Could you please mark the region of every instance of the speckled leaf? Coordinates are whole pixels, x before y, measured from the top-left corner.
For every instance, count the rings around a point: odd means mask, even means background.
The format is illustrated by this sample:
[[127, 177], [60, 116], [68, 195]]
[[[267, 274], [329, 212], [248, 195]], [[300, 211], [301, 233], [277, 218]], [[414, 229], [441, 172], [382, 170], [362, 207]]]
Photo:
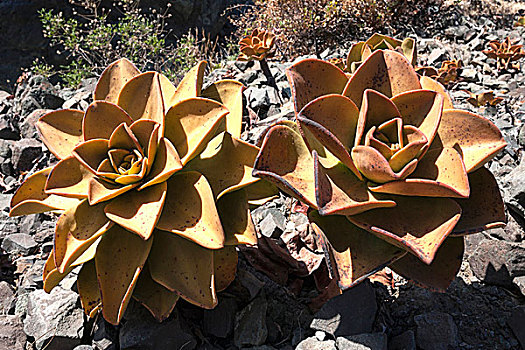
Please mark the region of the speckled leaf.
[[156, 153], [151, 169], [146, 180], [138, 189], [141, 190], [148, 187], [165, 181], [175, 173], [183, 168], [182, 163], [176, 150], [172, 143], [166, 138], [162, 138], [157, 146]]
[[145, 240], [149, 239], [158, 220], [161, 214], [164, 205], [167, 189], [167, 185], [165, 181], [156, 185], [152, 186], [140, 191], [131, 191], [112, 200], [105, 207], [104, 212], [109, 219], [128, 230], [135, 233]]
[[290, 128], [284, 125], [276, 125], [270, 129], [265, 138], [263, 144], [255, 162], [253, 175], [264, 179], [275, 184], [282, 190], [312, 207], [316, 209], [314, 171], [314, 162], [309, 150], [300, 135]]
[[93, 100], [105, 100], [109, 102], [115, 103], [117, 102], [120, 91], [125, 84], [136, 75], [140, 74], [140, 72], [130, 61], [125, 58], [122, 58], [110, 64], [104, 71], [98, 81], [93, 96]]
[[67, 196], [82, 198], [86, 198], [88, 196], [89, 182], [94, 175], [74, 157], [70, 156], [62, 160], [55, 165], [50, 173], [45, 186], [46, 193]]
[[178, 152], [183, 164], [186, 164], [206, 147], [207, 143], [214, 137], [221, 123], [223, 123], [228, 111], [223, 105], [213, 100], [202, 98], [192, 98], [183, 101], [171, 107], [166, 115], [165, 124], [165, 137], [169, 139], [174, 145]]
[[78, 291], [82, 307], [85, 313], [88, 317], [93, 318], [101, 307], [102, 305], [101, 300], [101, 296], [96, 273], [95, 263], [92, 259], [91, 261], [84, 263], [78, 275], [77, 284]]
[[134, 288], [151, 248], [153, 239], [145, 240], [134, 234], [124, 229], [118, 225], [114, 225], [103, 237], [99, 244], [95, 258], [96, 269], [102, 300], [102, 312], [105, 319], [112, 324], [117, 325], [120, 321], [131, 297]]
[[238, 81], [232, 80], [220, 80], [220, 81], [213, 83], [202, 92], [202, 97], [208, 98], [216, 101], [224, 105], [229, 110], [229, 114], [226, 117], [226, 131], [234, 137], [238, 139], [241, 137], [242, 125], [243, 101], [243, 95], [244, 85]]
[[349, 80], [344, 90], [343, 94], [351, 99], [360, 109], [362, 102], [363, 94], [366, 89], [371, 89], [381, 93], [389, 98], [406, 91], [421, 89], [418, 77], [410, 63], [404, 56], [394, 51], [388, 50], [377, 50], [364, 61]]
[[453, 232], [454, 235], [460, 235], [476, 233], [482, 231], [499, 227], [503, 227], [506, 223], [505, 206], [496, 180], [490, 171], [483, 167], [468, 175], [470, 187], [470, 194], [469, 198], [463, 199], [457, 199], [456, 202], [462, 207], [462, 214], [460, 219]]
[[84, 115], [83, 111], [66, 109], [64, 110], [53, 111], [42, 116], [35, 124], [42, 140], [51, 153], [52, 153], [59, 159], [63, 159], [70, 156], [73, 150], [79, 143], [83, 141], [82, 134], [82, 120]]
[[279, 189], [273, 184], [267, 181], [258, 181], [243, 188], [246, 193], [249, 205], [259, 206], [279, 196]]
[[241, 189], [229, 193], [221, 197], [217, 202], [217, 208], [222, 225], [224, 229], [225, 239], [224, 245], [231, 245], [246, 244], [253, 245], [257, 244], [257, 240], [255, 228], [250, 214], [247, 195], [245, 189]]
[[454, 109], [453, 105], [452, 100], [450, 96], [446, 91], [445, 87], [441, 84], [435, 80], [429, 77], [425, 76], [421, 76], [420, 78], [420, 82], [423, 89], [430, 90], [437, 92], [443, 97], [444, 101], [443, 105], [443, 109]]
[[93, 173], [95, 174], [100, 164], [103, 160], [107, 158], [107, 153], [109, 149], [109, 141], [101, 139], [93, 139], [88, 141], [87, 141], [80, 144], [73, 150], [72, 154], [87, 168]]
[[90, 180], [88, 194], [88, 202], [92, 205], [112, 199], [118, 196], [123, 194], [139, 185], [139, 183], [135, 183], [128, 185], [124, 185], [114, 184], [101, 179], [94, 178]]
[[203, 246], [212, 249], [217, 249], [224, 246], [224, 232], [219, 217], [210, 185], [203, 175], [194, 171], [187, 171], [189, 172], [178, 173], [172, 176], [167, 182], [168, 190], [164, 207], [160, 218], [157, 224], [158, 229], [178, 234]]
[[183, 79], [179, 84], [174, 95], [169, 98], [169, 105], [172, 106], [184, 100], [201, 96], [201, 92], [203, 83], [203, 79], [205, 70], [207, 63], [206, 61], [200, 61], [199, 63], [187, 72]]
[[170, 290], [178, 293], [181, 297], [189, 302], [204, 308], [210, 309], [217, 305], [217, 299], [214, 281], [214, 275], [213, 250], [207, 249], [176, 234], [158, 230], [154, 234], [154, 242], [149, 260], [149, 265], [152, 278], [157, 282]]
[[461, 213], [461, 208], [454, 200], [447, 198], [441, 198], [392, 196], [398, 206], [391, 208], [382, 208], [370, 210], [363, 213], [347, 217], [350, 221], [358, 226], [375, 234], [389, 243], [395, 245], [412, 253], [425, 263], [429, 264], [433, 259], [437, 250], [459, 220]]
[[395, 272], [419, 285], [444, 293], [459, 271], [461, 266], [464, 250], [464, 241], [463, 237], [449, 237], [443, 243], [439, 249], [433, 261], [428, 265], [418, 260], [415, 256], [408, 254], [390, 265]]
[[124, 85], [120, 93], [118, 100], [118, 105], [124, 109], [134, 121], [141, 119], [148, 119], [162, 124], [164, 117], [164, 103], [161, 90], [161, 86], [159, 78], [159, 73], [153, 72], [147, 72], [136, 76]]
[[459, 151], [463, 158], [468, 173], [478, 169], [491, 159], [501, 150], [507, 145], [500, 131], [492, 122], [478, 115], [462, 110], [444, 110], [438, 132], [438, 136], [431, 147], [452, 147]]
[[348, 80], [344, 72], [331, 63], [316, 59], [304, 59], [293, 65], [285, 71], [291, 87], [292, 98], [296, 114], [308, 103], [318, 97], [329, 94], [340, 94], [343, 90]]
[[128, 125], [132, 123], [131, 117], [121, 108], [115, 104], [104, 101], [95, 101], [87, 108], [82, 124], [82, 132], [85, 141], [93, 139], [104, 139], [108, 140], [113, 132], [120, 124], [124, 123]]
[[237, 269], [238, 255], [235, 246], [228, 246], [217, 250], [213, 250], [213, 257], [215, 272], [215, 280], [214, 278], [216, 292], [219, 292], [224, 290], [232, 283], [235, 278]]
[[313, 230], [323, 247], [331, 276], [336, 279], [340, 288], [345, 289], [351, 287], [406, 254], [404, 250], [398, 248], [376, 237], [372, 234], [354, 225], [343, 216], [338, 215], [322, 216], [313, 210], [309, 215]]

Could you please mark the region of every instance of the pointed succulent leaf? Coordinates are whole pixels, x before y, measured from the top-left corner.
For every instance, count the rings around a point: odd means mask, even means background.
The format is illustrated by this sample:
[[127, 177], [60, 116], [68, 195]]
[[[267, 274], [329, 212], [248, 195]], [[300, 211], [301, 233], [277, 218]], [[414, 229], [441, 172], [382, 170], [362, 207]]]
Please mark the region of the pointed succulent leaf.
[[[452, 230], [459, 220], [461, 213], [461, 208], [454, 200], [447, 198], [430, 198], [395, 196], [396, 207], [374, 209], [363, 213], [347, 217], [351, 222], [358, 226], [375, 234], [389, 243], [404, 249], [413, 254], [426, 264], [431, 263], [439, 247]], [[419, 218], [414, 221], [414, 217]]]
[[16, 216], [33, 214], [56, 210], [64, 210], [79, 203], [79, 199], [60, 196], [46, 193], [45, 190], [45, 185], [52, 168], [45, 168], [27, 177], [21, 186], [17, 190], [11, 199], [9, 216]]
[[177, 234], [187, 238], [206, 248], [213, 249], [217, 249], [223, 247], [225, 238], [224, 233], [217, 210], [211, 188], [205, 177], [200, 173], [193, 171], [178, 173], [172, 176], [167, 182], [168, 188], [163, 211], [156, 227], [161, 230], [168, 231], [173, 234]]
[[238, 255], [235, 246], [228, 246], [217, 250], [213, 250], [213, 261], [215, 272], [214, 279], [216, 292], [224, 291], [234, 280], [236, 275], [238, 259]]
[[365, 89], [371, 89], [381, 93], [389, 98], [406, 91], [421, 89], [418, 77], [413, 68], [403, 55], [391, 50], [377, 50], [363, 63], [349, 80], [342, 94], [348, 97], [360, 108], [362, 103], [363, 96]]
[[308, 103], [318, 97], [329, 94], [340, 94], [343, 90], [348, 80], [344, 72], [331, 63], [316, 59], [305, 59], [293, 65], [285, 71], [291, 87], [292, 98], [294, 102], [294, 106], [296, 114]]
[[239, 139], [241, 135], [242, 125], [243, 101], [242, 103], [243, 91], [245, 88], [243, 84], [234, 80], [220, 80], [220, 81], [213, 83], [202, 92], [202, 97], [214, 100], [224, 105], [228, 109], [229, 113], [226, 117], [226, 131], [236, 138]]
[[352, 45], [347, 55], [346, 65], [347, 69], [351, 67], [352, 64], [356, 62], [360, 62], [362, 58], [362, 51], [365, 45], [365, 42], [361, 41], [356, 43]]
[[101, 307], [101, 296], [96, 274], [95, 262], [92, 260], [83, 264], [83, 265], [78, 275], [77, 282], [77, 287], [82, 307], [85, 313], [88, 317], [93, 318]]
[[136, 286], [133, 292], [133, 297], [149, 310], [158, 322], [164, 321], [171, 313], [180, 297], [177, 293], [171, 291], [153, 280], [149, 268], [149, 264], [146, 264], [140, 275]]
[[97, 83], [93, 96], [93, 100], [105, 100], [113, 103], [117, 103], [119, 94], [122, 88], [127, 82], [140, 73], [140, 72], [130, 61], [125, 58], [122, 58], [110, 64], [103, 72]]
[[312, 226], [317, 238], [319, 238], [323, 247], [331, 276], [336, 279], [340, 288], [344, 289], [349, 288], [406, 254], [404, 250], [390, 244], [376, 237], [372, 234], [352, 224], [346, 217], [337, 215], [323, 216], [313, 210], [309, 215]]
[[83, 141], [82, 134], [82, 120], [84, 115], [83, 111], [66, 109], [51, 112], [44, 115], [34, 124], [37, 129], [43, 142], [52, 154], [53, 154], [59, 159], [63, 159], [70, 156], [73, 150], [79, 143]]
[[130, 127], [130, 129], [140, 145], [145, 157], [147, 157], [148, 161], [148, 173], [152, 166], [156, 154], [159, 141], [159, 133], [160, 125], [150, 120], [138, 120], [133, 123]]
[[139, 191], [145, 188], [165, 181], [175, 173], [183, 168], [183, 166], [176, 149], [170, 141], [166, 138], [162, 138], [158, 145], [151, 169], [145, 182], [139, 187]]
[[107, 156], [107, 153], [109, 149], [109, 141], [102, 139], [93, 139], [88, 141], [87, 141], [80, 144], [74, 149], [72, 153], [78, 160], [81, 163], [93, 173], [95, 174], [101, 163]]
[[138, 235], [145, 240], [149, 239], [160, 216], [163, 208], [167, 191], [167, 186], [166, 181], [139, 191], [131, 191], [112, 200], [105, 207], [104, 212], [109, 219], [128, 230]]
[[125, 193], [138, 186], [140, 183], [136, 182], [128, 185], [120, 185], [109, 182], [98, 178], [94, 178], [89, 181], [88, 200], [91, 206], [114, 198]]
[[462, 110], [444, 110], [438, 130], [439, 139], [430, 147], [452, 147], [459, 151], [465, 164], [467, 172], [469, 173], [481, 167], [498, 153], [506, 144], [500, 131], [492, 122], [478, 115]]
[[420, 82], [423, 89], [434, 91], [440, 94], [443, 98], [443, 110], [450, 109], [454, 109], [453, 105], [452, 100], [450, 96], [446, 91], [445, 87], [442, 84], [431, 78], [426, 76], [420, 76]]
[[99, 244], [95, 258], [96, 270], [101, 294], [102, 304], [102, 313], [105, 319], [112, 324], [117, 325], [120, 321], [128, 304], [141, 271], [147, 258], [151, 248], [153, 239], [144, 240], [137, 235], [126, 230], [118, 225], [114, 225], [103, 237]]
[[416, 43], [414, 39], [412, 38], [406, 38], [401, 42], [401, 47], [403, 54], [409, 61], [413, 66], [415, 66], [417, 62], [417, 54]]
[[173, 85], [173, 84], [165, 75], [161, 74], [159, 74], [159, 82], [164, 104], [164, 111], [167, 111], [172, 105], [171, 100], [175, 93], [177, 88]]
[[267, 181], [258, 181], [247, 186], [242, 189], [246, 192], [246, 194], [249, 205], [258, 206], [262, 205], [267, 202], [279, 196], [279, 189], [273, 184]]
[[109, 139], [109, 148], [112, 150], [117, 149], [126, 150], [130, 151], [135, 149], [142, 154], [143, 150], [140, 143], [131, 130], [129, 126], [125, 123], [121, 123], [115, 128], [113, 130]]
[[89, 185], [89, 181], [93, 178], [93, 174], [81, 163], [75, 157], [71, 156], [61, 160], [54, 166], [49, 175], [45, 187], [45, 192], [51, 194], [81, 198], [86, 198], [88, 195]]
[[428, 151], [418, 164], [416, 170], [407, 178], [396, 181], [388, 182], [378, 185], [371, 185], [369, 189], [375, 192], [412, 196], [446, 197], [467, 198], [470, 193], [469, 182], [464, 163], [459, 153], [453, 148], [445, 148], [441, 149], [435, 149]]
[[164, 105], [159, 74], [155, 72], [147, 72], [136, 76], [127, 82], [123, 87], [119, 95], [118, 104], [121, 108], [125, 110], [134, 121], [141, 119], [148, 119], [159, 123], [163, 123], [164, 115]]
[[117, 105], [106, 101], [95, 101], [87, 109], [82, 122], [82, 133], [85, 141], [93, 139], [104, 139], [108, 140], [113, 132], [120, 124], [124, 123], [128, 125], [132, 123], [131, 117], [121, 108]]
[[314, 174], [314, 164], [313, 159], [308, 149], [301, 136], [292, 129], [284, 125], [276, 125], [270, 129], [265, 138], [263, 144], [255, 162], [253, 175], [264, 179], [273, 183], [282, 190], [296, 198], [308, 204], [310, 207], [317, 208], [315, 197]]
[[463, 237], [449, 237], [443, 242], [434, 259], [429, 265], [417, 259], [414, 255], [408, 254], [391, 264], [390, 268], [398, 274], [419, 285], [444, 293], [459, 271], [461, 266], [464, 249], [464, 241]]
[[391, 200], [378, 198], [373, 193], [368, 190], [366, 183], [356, 177], [347, 167], [340, 163], [330, 168], [325, 168], [314, 154], [315, 161], [315, 179], [316, 199], [321, 215], [354, 215], [371, 209], [383, 207], [391, 207], [395, 206], [395, 202]]
[[217, 208], [221, 223], [224, 229], [225, 239], [224, 245], [234, 245], [243, 244], [256, 245], [257, 243], [256, 231], [251, 217], [248, 202], [248, 198], [245, 189], [241, 189], [229, 193], [221, 197], [217, 202]]
[[172, 291], [176, 292], [184, 299], [191, 303], [204, 308], [211, 309], [217, 305], [217, 299], [214, 281], [214, 275], [213, 250], [207, 249], [176, 234], [164, 231], [156, 230], [154, 234], [154, 242], [149, 260], [149, 267], [153, 280]]
[[507, 221], [505, 213], [505, 206], [496, 180], [490, 171], [483, 167], [468, 175], [471, 191], [469, 197], [464, 199], [457, 199], [456, 202], [462, 207], [462, 214], [460, 219], [453, 232], [454, 235], [462, 235], [475, 233], [491, 229], [505, 226]]
[[174, 145], [178, 152], [183, 164], [186, 164], [206, 147], [207, 143], [214, 137], [221, 123], [223, 123], [228, 111], [223, 105], [213, 100], [202, 98], [191, 98], [180, 102], [170, 108], [165, 117], [165, 137], [169, 139]]
[[167, 100], [169, 101], [168, 105], [172, 106], [184, 100], [201, 96], [201, 92], [203, 83], [204, 74], [207, 63], [206, 61], [200, 61], [198, 64], [188, 71], [182, 80], [177, 87], [176, 92]]

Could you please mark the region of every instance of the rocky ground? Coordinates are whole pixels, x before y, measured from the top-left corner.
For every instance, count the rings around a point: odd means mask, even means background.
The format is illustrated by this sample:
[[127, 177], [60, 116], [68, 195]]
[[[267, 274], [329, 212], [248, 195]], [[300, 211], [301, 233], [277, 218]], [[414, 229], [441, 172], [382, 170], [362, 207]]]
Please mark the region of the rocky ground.
[[[309, 232], [303, 207], [283, 195], [252, 212], [260, 235], [259, 250], [242, 249], [237, 278], [227, 290], [221, 293], [219, 306], [213, 310], [203, 310], [181, 301], [169, 319], [160, 325], [138, 304], [131, 304], [120, 327], [110, 326], [100, 317], [90, 320], [83, 316], [75, 286], [75, 271], [48, 295], [42, 289], [42, 267], [51, 249], [55, 216], [43, 214], [19, 218], [7, 218], [10, 196], [26, 175], [55, 161], [39, 140], [33, 124], [47, 109], [68, 108], [86, 109], [95, 80], [87, 78], [78, 90], [62, 89], [40, 76], [21, 77], [14, 93], [0, 92], [0, 349], [219, 349], [247, 348], [260, 349], [425, 349], [525, 349], [525, 69], [502, 73], [496, 70], [494, 61], [487, 59], [481, 51], [490, 40], [509, 37], [524, 40], [525, 28], [517, 28], [491, 17], [471, 18], [464, 15], [454, 17], [447, 29], [428, 38], [417, 38], [420, 63], [437, 66], [445, 59], [462, 59], [464, 66], [460, 80], [449, 87], [456, 106], [467, 109], [491, 119], [502, 131], [509, 145], [490, 165], [502, 188], [509, 219], [508, 227], [469, 236], [463, 265], [459, 275], [446, 293], [440, 294], [416, 287], [388, 271], [351, 289], [323, 304], [333, 291], [330, 287], [319, 290], [315, 286], [324, 286], [322, 278], [325, 267], [322, 254]], [[209, 75], [210, 80], [225, 77], [236, 77], [248, 87], [245, 92], [247, 106], [245, 139], [255, 142], [266, 126], [280, 119], [293, 117], [289, 88], [283, 71], [289, 64], [270, 63], [279, 90], [269, 86], [257, 63], [232, 62]], [[462, 89], [477, 93], [492, 90], [505, 100], [494, 107], [474, 107], [466, 102], [467, 95]], [[324, 51], [322, 58], [343, 56], [347, 47]]]

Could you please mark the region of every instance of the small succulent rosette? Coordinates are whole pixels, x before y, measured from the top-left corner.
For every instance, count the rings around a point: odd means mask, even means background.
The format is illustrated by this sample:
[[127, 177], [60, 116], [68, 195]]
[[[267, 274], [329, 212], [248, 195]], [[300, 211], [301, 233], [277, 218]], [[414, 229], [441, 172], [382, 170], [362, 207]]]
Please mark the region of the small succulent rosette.
[[274, 53], [273, 48], [275, 43], [276, 35], [266, 30], [254, 29], [252, 33], [239, 41], [240, 50], [241, 52], [237, 60], [241, 61], [245, 61], [254, 60], [260, 61], [264, 59], [272, 57]]
[[104, 319], [114, 324], [119, 324], [131, 296], [147, 307], [158, 320], [163, 320], [170, 314], [179, 297], [204, 308], [213, 308], [217, 303], [217, 291], [224, 290], [235, 277], [237, 262], [236, 244], [256, 244], [255, 232], [248, 209], [249, 201], [262, 193], [257, 179], [251, 175], [258, 148], [240, 140], [242, 112], [242, 84], [232, 80], [221, 80], [202, 90], [205, 61], [192, 68], [176, 88], [165, 76], [155, 72], [140, 73], [129, 60], [121, 59], [108, 66], [98, 81], [91, 104], [85, 112], [74, 110], [57, 110], [44, 115], [36, 124], [44, 144], [59, 160], [55, 166], [41, 170], [29, 176], [13, 196], [10, 215], [24, 215], [49, 211], [61, 211], [55, 230], [54, 247], [45, 265], [44, 289], [49, 292], [75, 267], [81, 265], [77, 283], [82, 305], [86, 313], [91, 317], [101, 308]]
[[520, 65], [517, 61], [524, 57], [525, 57], [525, 52], [523, 49], [523, 45], [519, 45], [511, 41], [510, 36], [501, 42], [494, 40], [490, 41], [488, 45], [490, 48], [482, 51], [488, 58], [496, 59], [497, 63], [497, 68], [501, 70], [520, 69]]
[[305, 59], [291, 66], [287, 71], [295, 106], [296, 122], [286, 121], [278, 123], [267, 131], [252, 174], [273, 182], [282, 190], [311, 207], [309, 218], [327, 257], [331, 277], [337, 280], [341, 288], [348, 288], [386, 266], [403, 276], [421, 285], [437, 290], [445, 290], [459, 270], [464, 249], [464, 235], [504, 225], [506, 221], [504, 207], [498, 186], [492, 174], [484, 165], [506, 145], [498, 128], [485, 118], [466, 111], [454, 109], [450, 98], [441, 84], [427, 77], [419, 77], [410, 62], [400, 53], [390, 50], [377, 50], [368, 57], [351, 77], [329, 62], [313, 59]]

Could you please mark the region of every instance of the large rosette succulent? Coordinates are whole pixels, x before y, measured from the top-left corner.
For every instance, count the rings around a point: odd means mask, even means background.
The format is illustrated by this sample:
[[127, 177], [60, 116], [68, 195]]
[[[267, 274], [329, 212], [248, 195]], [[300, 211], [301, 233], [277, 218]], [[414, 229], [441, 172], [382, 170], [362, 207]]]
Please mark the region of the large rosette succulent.
[[159, 321], [169, 315], [179, 297], [206, 308], [213, 308], [217, 302], [216, 292], [226, 288], [235, 276], [237, 260], [235, 245], [242, 243], [256, 244], [256, 239], [248, 208], [248, 200], [252, 193], [260, 194], [251, 173], [258, 148], [240, 140], [242, 112], [242, 83], [230, 80], [219, 81], [202, 90], [205, 62], [201, 62], [187, 74], [176, 89], [165, 76], [155, 72], [140, 73], [134, 65], [124, 58], [110, 65], [101, 76], [94, 92], [94, 101], [84, 113], [76, 110], [60, 110], [44, 115], [36, 125], [44, 143], [59, 160], [56, 165], [29, 176], [12, 198], [10, 215], [24, 215], [54, 210], [63, 211], [56, 225], [53, 250], [45, 266], [44, 289], [50, 292], [75, 266], [82, 265], [78, 278], [78, 287], [83, 307], [90, 317], [100, 308], [105, 319], [114, 324], [118, 324], [132, 296], [147, 307]]
[[453, 109], [452, 104], [442, 85], [427, 77], [418, 77], [409, 61], [400, 53], [390, 50], [376, 50], [349, 79], [338, 67], [327, 62], [314, 59], [301, 60], [287, 70], [295, 105], [296, 122], [284, 121], [271, 127], [265, 137], [254, 167], [254, 175], [274, 182], [284, 191], [309, 205], [312, 210], [309, 215], [313, 227], [323, 245], [332, 277], [337, 279], [341, 288], [347, 288], [385, 266], [418, 283], [438, 290], [446, 289], [459, 269], [464, 247], [463, 235], [503, 225], [505, 221], [504, 207], [495, 179], [483, 165], [505, 146], [501, 133], [490, 121], [469, 112]]

